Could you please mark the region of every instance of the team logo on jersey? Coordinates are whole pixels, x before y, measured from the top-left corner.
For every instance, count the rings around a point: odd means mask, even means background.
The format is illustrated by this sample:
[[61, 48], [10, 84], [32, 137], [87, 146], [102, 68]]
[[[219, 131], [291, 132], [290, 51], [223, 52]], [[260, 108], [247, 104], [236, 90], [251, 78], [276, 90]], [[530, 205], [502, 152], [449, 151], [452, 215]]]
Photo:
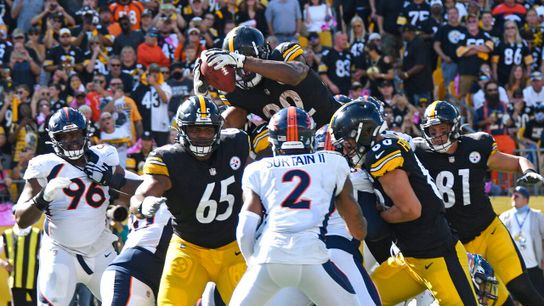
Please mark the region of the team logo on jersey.
[[215, 176], [217, 172], [215, 168], [211, 168], [210, 167], [209, 172], [211, 176]]
[[451, 156], [450, 155], [449, 160], [450, 163], [454, 163], [455, 161], [455, 156]]
[[450, 31], [447, 36], [448, 36], [448, 40], [453, 44], [458, 44], [460, 40], [461, 40], [464, 38], [464, 34], [461, 32], [457, 30], [452, 30], [454, 31]]
[[270, 95], [271, 94], [270, 89], [269, 91], [266, 87], [264, 90], [264, 91], [266, 95]]
[[239, 157], [235, 156], [233, 156], [230, 160], [229, 164], [232, 169], [235, 170], [239, 169], [241, 165], [241, 161]]
[[470, 153], [469, 158], [470, 162], [474, 163], [475, 164], [479, 162], [481, 158], [481, 156], [479, 152], [474, 151]]

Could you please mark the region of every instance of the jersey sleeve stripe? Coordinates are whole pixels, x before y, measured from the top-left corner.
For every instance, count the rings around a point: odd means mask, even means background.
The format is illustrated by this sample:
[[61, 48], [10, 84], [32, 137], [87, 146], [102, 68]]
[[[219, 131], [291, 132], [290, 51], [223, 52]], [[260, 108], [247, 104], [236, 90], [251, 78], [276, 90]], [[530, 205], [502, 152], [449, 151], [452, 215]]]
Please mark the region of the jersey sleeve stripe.
[[402, 152], [399, 150], [395, 150], [397, 151], [392, 152], [378, 160], [370, 166], [372, 167], [370, 168], [374, 168], [379, 166], [387, 160], [394, 155], [399, 154]]
[[380, 166], [376, 168], [371, 168], [371, 172], [372, 176], [377, 177], [383, 176], [384, 174], [388, 172], [396, 169], [402, 166], [404, 162], [404, 159], [400, 153], [398, 154], [393, 156], [387, 160], [382, 164], [380, 164]]
[[498, 149], [497, 148], [497, 144], [494, 142], [493, 142], [491, 150], [490, 156], [495, 155], [493, 154], [497, 153]]
[[300, 47], [296, 44], [294, 45], [290, 48], [285, 51], [284, 51], [282, 55], [284, 59], [287, 59], [289, 55], [289, 53], [295, 50]]
[[161, 165], [153, 163], [150, 163], [146, 162], [144, 166], [143, 171], [144, 174], [155, 175], [162, 175], [169, 176], [169, 172], [167, 167], [165, 165]]
[[[302, 49], [297, 45], [294, 46], [284, 53], [284, 55], [284, 61], [286, 62], [294, 60], [297, 57], [303, 53]], [[286, 54], [287, 52], [287, 55], [285, 55]], [[289, 51], [290, 50], [292, 51]]]

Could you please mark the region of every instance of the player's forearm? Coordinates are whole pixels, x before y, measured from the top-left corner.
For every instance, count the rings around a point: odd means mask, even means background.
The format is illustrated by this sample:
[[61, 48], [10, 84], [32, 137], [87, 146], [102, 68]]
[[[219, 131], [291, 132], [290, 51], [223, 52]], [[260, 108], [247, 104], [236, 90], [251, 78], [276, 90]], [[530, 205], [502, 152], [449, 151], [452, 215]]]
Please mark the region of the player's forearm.
[[393, 206], [380, 214], [385, 221], [389, 223], [400, 223], [407, 222], [415, 220], [420, 217], [421, 213], [421, 207], [418, 209], [405, 207], [401, 209], [397, 206]]
[[264, 60], [252, 57], [246, 57], [244, 64], [244, 69], [248, 71], [254, 72], [259, 74], [266, 78], [271, 79], [286, 84], [294, 86], [298, 85], [301, 81], [305, 79], [309, 71], [309, 67], [303, 63], [294, 61], [286, 63], [281, 61]]
[[33, 204], [32, 199], [23, 203], [17, 204], [15, 213], [15, 217], [17, 225], [21, 228], [25, 228], [34, 224], [40, 219], [43, 212], [37, 208]]

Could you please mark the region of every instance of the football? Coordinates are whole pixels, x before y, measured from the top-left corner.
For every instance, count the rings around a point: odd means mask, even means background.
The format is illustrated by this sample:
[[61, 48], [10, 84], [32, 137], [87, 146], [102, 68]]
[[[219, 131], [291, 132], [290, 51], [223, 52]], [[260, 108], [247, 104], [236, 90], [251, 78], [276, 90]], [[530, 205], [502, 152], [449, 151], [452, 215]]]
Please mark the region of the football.
[[200, 68], [201, 70], [201, 76], [207, 81], [209, 85], [219, 90], [227, 92], [233, 92], [235, 89], [235, 70], [233, 66], [226, 66], [221, 69], [217, 70], [208, 65], [207, 61], [203, 61]]

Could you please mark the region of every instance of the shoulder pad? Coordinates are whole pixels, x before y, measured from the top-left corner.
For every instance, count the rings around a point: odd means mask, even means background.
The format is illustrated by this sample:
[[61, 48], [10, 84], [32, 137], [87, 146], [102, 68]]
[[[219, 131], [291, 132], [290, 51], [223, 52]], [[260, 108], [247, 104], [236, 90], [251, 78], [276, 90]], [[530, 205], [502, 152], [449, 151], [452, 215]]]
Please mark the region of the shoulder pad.
[[284, 61], [286, 62], [295, 60], [299, 56], [303, 54], [303, 49], [299, 44], [291, 42], [285, 42], [278, 45], [272, 52], [270, 56], [270, 60]]
[[160, 175], [169, 176], [169, 171], [166, 162], [166, 156], [175, 149], [175, 145], [166, 145], [152, 151], [146, 159], [143, 169], [143, 174], [154, 175]]
[[403, 166], [404, 164], [404, 158], [403, 153], [411, 151], [411, 147], [407, 141], [401, 138], [385, 138], [373, 146], [371, 150], [366, 155], [365, 165], [370, 175], [376, 178], [380, 177], [387, 173]]

